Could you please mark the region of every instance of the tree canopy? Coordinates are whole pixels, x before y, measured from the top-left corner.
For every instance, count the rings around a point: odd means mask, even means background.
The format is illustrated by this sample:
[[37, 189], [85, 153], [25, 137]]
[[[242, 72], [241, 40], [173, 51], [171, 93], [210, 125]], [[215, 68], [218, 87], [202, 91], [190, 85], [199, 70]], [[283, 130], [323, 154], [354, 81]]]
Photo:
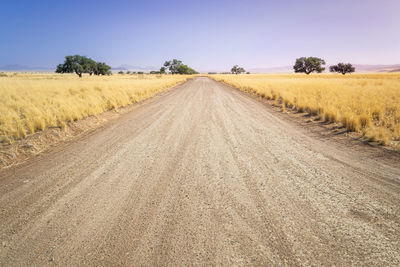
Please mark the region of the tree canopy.
[[173, 60], [165, 62], [163, 67], [160, 68], [160, 73], [165, 73], [167, 69], [168, 69], [171, 74], [196, 74], [197, 72], [193, 69], [186, 65], [182, 63], [182, 61], [175, 59], [173, 59]]
[[84, 73], [99, 75], [111, 75], [111, 67], [105, 63], [101, 62], [97, 62], [92, 59], [85, 56], [74, 55], [72, 56], [66, 56], [64, 63], [57, 66], [56, 73], [76, 73], [80, 78], [82, 75]]
[[234, 65], [231, 70], [232, 73], [234, 74], [238, 74], [245, 73], [245, 69], [241, 67], [237, 66], [239, 65]]
[[348, 63], [347, 64], [343, 63], [337, 63], [339, 64], [330, 66], [330, 72], [334, 72], [341, 73], [344, 75], [347, 73], [350, 73], [355, 72], [355, 67], [352, 66], [352, 64]]
[[293, 68], [296, 73], [304, 73], [309, 74], [313, 72], [321, 73], [321, 72], [325, 70], [325, 68], [321, 65], [325, 65], [325, 61], [323, 59], [315, 57], [302, 57], [297, 59]]

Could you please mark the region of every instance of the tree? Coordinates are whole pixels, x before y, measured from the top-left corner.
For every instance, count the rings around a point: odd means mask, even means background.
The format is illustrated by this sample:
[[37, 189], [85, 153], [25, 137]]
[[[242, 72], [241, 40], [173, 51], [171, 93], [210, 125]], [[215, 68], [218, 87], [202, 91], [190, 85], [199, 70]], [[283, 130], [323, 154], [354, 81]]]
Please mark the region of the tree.
[[178, 74], [178, 68], [183, 64], [182, 61], [175, 59], [171, 60], [173, 61], [167, 61], [164, 63], [164, 67], [168, 69], [171, 73], [172, 74]]
[[94, 73], [96, 75], [109, 75], [113, 74], [111, 72], [111, 67], [106, 64], [107, 63], [101, 62], [97, 62], [96, 65], [96, 69]]
[[322, 59], [315, 57], [302, 57], [297, 59], [293, 68], [296, 73], [306, 73], [307, 75], [313, 72], [317, 72], [320, 73], [326, 69], [321, 65], [325, 65], [325, 61]]
[[118, 74], [122, 74], [121, 75], [125, 73], [121, 70], [121, 71], [118, 72]]
[[241, 67], [237, 66], [239, 65], [234, 65], [231, 70], [231, 73], [234, 74], [238, 74], [245, 73], [245, 69]]
[[97, 67], [97, 63], [93, 60], [91, 58], [83, 57], [82, 58], [82, 62], [84, 71], [82, 72], [87, 73], [89, 73], [89, 75], [93, 75], [91, 74], [95, 73]]
[[177, 69], [178, 74], [187, 74], [191, 75], [192, 74], [196, 74], [197, 72], [191, 68], [186, 65], [182, 64], [183, 65], [180, 65]]
[[163, 66], [160, 70], [160, 73], [165, 73], [166, 69], [168, 69], [171, 74], [196, 74], [197, 72], [193, 69], [186, 65], [182, 63], [182, 61], [175, 59], [171, 60], [173, 61], [166, 61], [164, 64], [164, 68]]
[[66, 56], [64, 63], [57, 66], [56, 73], [76, 73], [80, 77], [82, 77], [82, 73], [86, 73], [98, 75], [106, 75], [111, 74], [111, 67], [103, 63], [96, 62], [90, 58], [83, 56], [77, 55], [72, 56]]
[[64, 63], [57, 66], [56, 73], [74, 73], [74, 72], [80, 77], [82, 77], [82, 74], [84, 70], [84, 66], [82, 56], [76, 55], [72, 56], [66, 56], [65, 59]]
[[330, 72], [335, 72], [342, 73], [344, 76], [346, 73], [350, 73], [355, 72], [355, 67], [352, 66], [352, 64], [348, 63], [347, 64], [343, 63], [338, 63], [337, 65], [333, 65], [329, 67]]

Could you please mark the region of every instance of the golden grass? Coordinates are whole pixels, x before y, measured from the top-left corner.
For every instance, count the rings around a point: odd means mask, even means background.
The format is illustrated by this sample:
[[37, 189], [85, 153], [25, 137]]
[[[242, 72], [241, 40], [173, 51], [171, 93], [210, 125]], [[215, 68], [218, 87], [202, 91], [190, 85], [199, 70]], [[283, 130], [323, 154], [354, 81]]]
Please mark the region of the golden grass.
[[98, 114], [108, 110], [114, 109], [144, 100], [167, 88], [172, 87], [187, 80], [191, 76], [167, 75], [115, 75], [102, 77], [94, 76], [86, 76], [80, 79], [76, 75], [44, 74], [12, 74], [8, 73], [6, 77], [4, 73], [0, 78], [0, 142], [10, 142], [49, 127], [65, 127], [67, 122], [78, 120], [88, 116]]
[[291, 108], [301, 112], [307, 112], [314, 115], [318, 115], [324, 121], [340, 123], [350, 131], [360, 132], [369, 139], [387, 145], [398, 146], [400, 139], [400, 73], [392, 73], [388, 74], [356, 74], [346, 75], [324, 74], [304, 75], [300, 74], [264, 75], [211, 75], [210, 77], [244, 91], [248, 91], [269, 99], [275, 100], [275, 104], [279, 104], [284, 108]]

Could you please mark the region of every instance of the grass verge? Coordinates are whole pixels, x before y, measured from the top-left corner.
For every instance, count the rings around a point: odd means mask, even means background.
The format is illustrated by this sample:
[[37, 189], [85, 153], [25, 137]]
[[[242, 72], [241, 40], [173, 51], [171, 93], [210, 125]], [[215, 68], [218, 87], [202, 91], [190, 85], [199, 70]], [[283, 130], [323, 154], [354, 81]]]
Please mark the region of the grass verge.
[[340, 123], [349, 131], [359, 132], [369, 140], [395, 147], [400, 147], [400, 73], [393, 73], [389, 74], [354, 74], [345, 76], [332, 74], [304, 75], [299, 74], [261, 75], [210, 75], [209, 77], [244, 91], [253, 93], [267, 99], [273, 100], [275, 105], [281, 106], [283, 110], [288, 108], [318, 116], [323, 121]]
[[22, 74], [18, 73], [0, 77], [0, 143], [11, 143], [16, 140], [25, 138], [26, 136], [50, 127], [56, 127], [65, 128], [68, 122], [74, 121], [109, 110], [116, 109], [149, 98], [166, 89], [187, 81], [192, 76], [170, 75], [117, 75], [101, 77], [89, 76], [79, 78], [75, 75], [43, 74]]

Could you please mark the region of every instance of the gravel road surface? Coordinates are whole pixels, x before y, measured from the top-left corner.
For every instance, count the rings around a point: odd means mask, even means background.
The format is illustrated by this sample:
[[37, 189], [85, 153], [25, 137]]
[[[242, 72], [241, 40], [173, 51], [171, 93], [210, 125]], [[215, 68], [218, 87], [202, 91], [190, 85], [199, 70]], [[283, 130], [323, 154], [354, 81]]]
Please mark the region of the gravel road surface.
[[0, 171], [0, 266], [91, 265], [103, 266], [178, 265], [334, 265], [400, 265], [400, 157], [392, 156], [389, 161], [384, 152], [378, 157], [359, 146], [352, 146], [326, 138], [322, 138], [289, 118], [287, 114], [280, 114], [259, 101], [241, 92], [204, 77], [199, 77], [161, 95], [155, 97], [97, 130], [79, 137], [73, 142], [62, 144], [18, 166]]

